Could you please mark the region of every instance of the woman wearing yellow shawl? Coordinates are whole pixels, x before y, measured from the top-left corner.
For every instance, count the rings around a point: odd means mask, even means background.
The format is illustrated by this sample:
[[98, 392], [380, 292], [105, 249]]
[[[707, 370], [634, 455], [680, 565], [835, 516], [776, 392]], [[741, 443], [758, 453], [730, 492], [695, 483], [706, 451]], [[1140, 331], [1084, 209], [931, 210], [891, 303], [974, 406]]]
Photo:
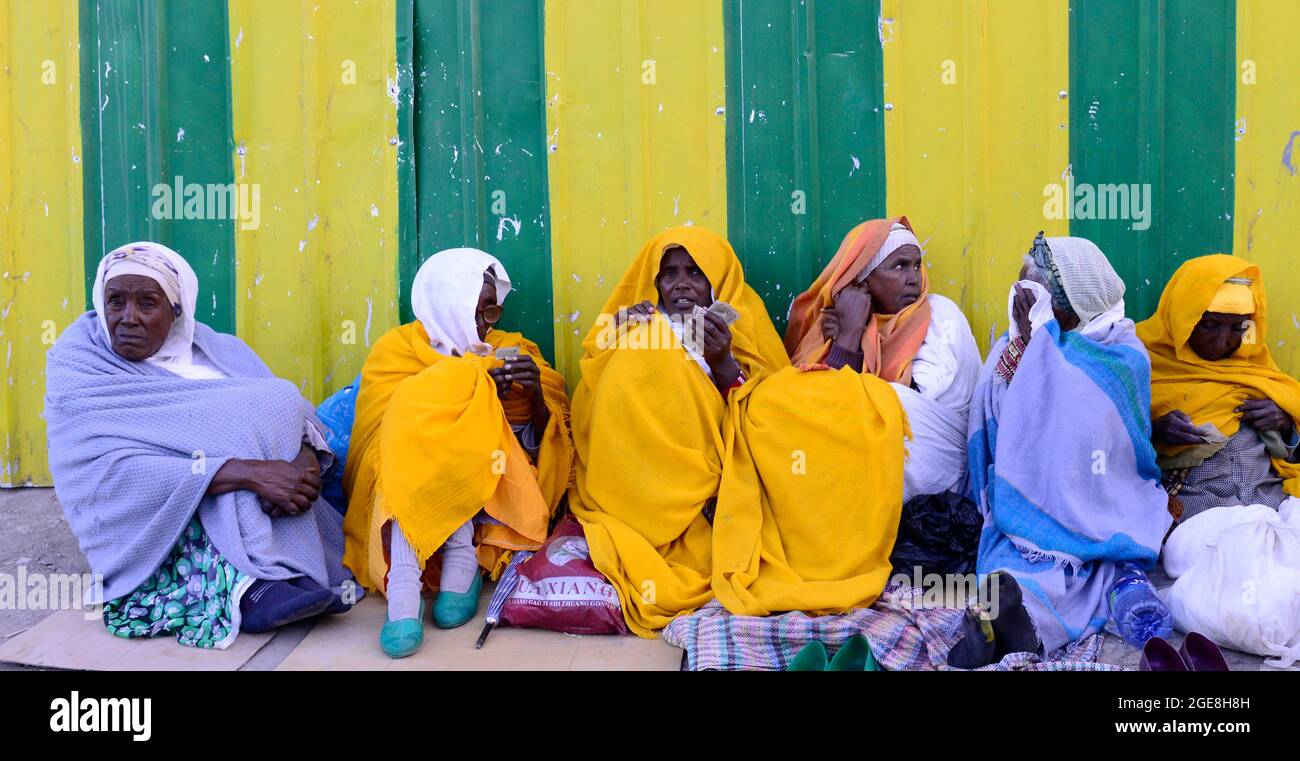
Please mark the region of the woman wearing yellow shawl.
[[582, 522], [595, 566], [616, 588], [630, 630], [648, 638], [678, 615], [694, 610], [712, 599], [709, 581], [712, 555], [710, 519], [724, 460], [723, 428], [730, 398], [766, 373], [787, 363], [779, 338], [757, 294], [745, 284], [741, 265], [726, 240], [700, 227], [678, 227], [650, 239], [618, 283], [585, 341], [580, 380], [571, 406], [575, 453], [575, 482], [569, 497], [570, 510]]
[[[905, 497], [962, 490], [965, 480], [966, 415], [982, 361], [965, 317], [953, 302], [930, 293], [920, 245], [905, 217], [864, 222], [848, 233], [835, 256], [809, 289], [795, 299], [785, 343], [796, 366], [780, 371], [738, 398], [730, 460], [724, 473], [715, 522], [714, 592], [734, 615], [761, 615], [796, 610], [819, 614], [842, 612], [874, 603], [891, 572], [890, 559]], [[910, 435], [909, 412], [923, 424], [923, 433], [908, 447], [916, 460], [905, 474], [904, 438]]]
[[537, 549], [546, 537], [548, 522], [569, 481], [572, 460], [563, 379], [545, 363], [537, 346], [519, 334], [493, 330], [512, 285], [501, 262], [480, 250], [461, 248], [439, 252], [423, 263], [412, 285], [412, 303], [417, 321], [389, 331], [376, 344], [364, 365], [344, 483], [349, 495], [344, 562], [365, 587], [386, 592], [389, 617], [380, 636], [381, 647], [393, 658], [414, 654], [423, 642], [421, 586], [438, 589], [432, 616], [435, 625], [447, 629], [466, 623], [476, 612], [483, 569], [497, 575], [513, 550]]
[[1138, 335], [1151, 353], [1153, 435], [1167, 487], [1181, 505], [1180, 523], [1199, 513], [1216, 506], [1262, 504], [1277, 509], [1289, 495], [1300, 495], [1300, 465], [1296, 465], [1296, 420], [1300, 418], [1300, 382], [1280, 371], [1268, 350], [1266, 295], [1259, 267], [1239, 257], [1219, 254], [1192, 259], [1182, 264], [1167, 284], [1154, 316], [1138, 325]]

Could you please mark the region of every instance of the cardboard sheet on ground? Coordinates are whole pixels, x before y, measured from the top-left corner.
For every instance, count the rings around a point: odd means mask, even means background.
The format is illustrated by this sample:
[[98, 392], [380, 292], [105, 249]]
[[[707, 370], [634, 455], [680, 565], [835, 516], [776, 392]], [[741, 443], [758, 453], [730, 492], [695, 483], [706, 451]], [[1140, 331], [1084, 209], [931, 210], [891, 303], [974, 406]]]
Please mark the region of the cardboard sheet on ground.
[[439, 630], [430, 623], [428, 604], [425, 613], [425, 642], [418, 654], [400, 660], [389, 659], [378, 646], [378, 635], [386, 617], [386, 604], [381, 595], [370, 595], [347, 614], [320, 620], [292, 653], [281, 662], [277, 670], [626, 670], [680, 670], [682, 651], [659, 640], [648, 640], [633, 636], [601, 635], [578, 636], [543, 630], [500, 627], [494, 630], [481, 650], [475, 650], [474, 645], [483, 625], [483, 616], [492, 587], [485, 584], [480, 612], [473, 621], [457, 629]]
[[244, 665], [272, 638], [272, 634], [241, 634], [230, 648], [223, 650], [205, 650], [181, 645], [172, 636], [147, 639], [123, 639], [110, 634], [99, 616], [87, 617], [86, 611], [62, 610], [50, 615], [27, 631], [0, 643], [0, 661], [38, 667], [78, 670], [118, 671], [123, 670], [234, 671]]

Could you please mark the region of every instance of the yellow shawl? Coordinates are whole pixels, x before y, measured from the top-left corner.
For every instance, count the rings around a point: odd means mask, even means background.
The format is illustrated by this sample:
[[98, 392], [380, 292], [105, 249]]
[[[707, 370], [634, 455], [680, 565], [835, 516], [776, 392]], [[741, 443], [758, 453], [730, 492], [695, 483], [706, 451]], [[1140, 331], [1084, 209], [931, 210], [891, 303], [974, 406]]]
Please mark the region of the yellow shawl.
[[647, 243], [614, 290], [584, 344], [582, 378], [574, 394], [572, 419], [576, 454], [574, 487], [570, 490], [569, 507], [583, 525], [594, 564], [616, 588], [629, 629], [647, 638], [678, 615], [695, 609], [710, 600], [711, 530], [701, 510], [716, 496], [724, 457], [721, 431], [728, 404], [706, 375], [678, 344], [662, 315], [615, 335], [609, 325], [618, 309], [659, 297], [654, 284], [663, 250], [673, 245], [683, 246], [711, 281], [717, 299], [730, 303], [740, 314], [732, 328], [733, 353], [752, 384], [764, 373], [788, 364], [783, 347], [759, 297], [744, 282], [741, 266], [729, 244], [711, 231], [693, 226], [668, 230]]
[[906, 417], [894, 389], [880, 377], [847, 369], [805, 371], [790, 366], [755, 387], [739, 390], [735, 415], [727, 423], [724, 437], [729, 457], [724, 468], [714, 525], [714, 563], [711, 586], [718, 600], [733, 614], [762, 616], [796, 609], [817, 616], [871, 605], [883, 590], [891, 571], [890, 557], [901, 518], [905, 437], [910, 437]]
[[[1152, 418], [1158, 418], [1179, 408], [1198, 425], [1212, 423], [1227, 437], [1239, 431], [1241, 415], [1234, 410], [1248, 398], [1268, 398], [1277, 404], [1294, 419], [1300, 419], [1300, 382], [1280, 371], [1271, 356], [1267, 343], [1267, 297], [1258, 266], [1235, 256], [1217, 254], [1191, 259], [1183, 263], [1168, 282], [1153, 316], [1137, 325], [1138, 335], [1149, 351], [1152, 365]], [[1252, 327], [1239, 349], [1228, 359], [1211, 362], [1200, 357], [1186, 342], [1219, 288], [1230, 277], [1249, 277], [1256, 305]], [[1300, 465], [1274, 459], [1272, 464], [1284, 481], [1286, 493], [1300, 496]], [[1163, 454], [1175, 454], [1187, 447], [1157, 445]]]
[[515, 439], [509, 423], [526, 423], [531, 417], [530, 403], [515, 390], [502, 401], [487, 370], [503, 363], [493, 357], [449, 357], [433, 350], [423, 326], [417, 321], [389, 331], [375, 345], [364, 364], [344, 485], [349, 495], [344, 562], [365, 588], [382, 590], [388, 566], [382, 532], [390, 519], [397, 518], [423, 566], [454, 531], [482, 509], [503, 525], [476, 525], [479, 565], [497, 575], [513, 549], [536, 549], [546, 537], [548, 521], [569, 483], [572, 457], [563, 380], [544, 360], [537, 346], [517, 333], [490, 331], [485, 339], [494, 349], [516, 345], [542, 368], [543, 395], [551, 414], [535, 467]]

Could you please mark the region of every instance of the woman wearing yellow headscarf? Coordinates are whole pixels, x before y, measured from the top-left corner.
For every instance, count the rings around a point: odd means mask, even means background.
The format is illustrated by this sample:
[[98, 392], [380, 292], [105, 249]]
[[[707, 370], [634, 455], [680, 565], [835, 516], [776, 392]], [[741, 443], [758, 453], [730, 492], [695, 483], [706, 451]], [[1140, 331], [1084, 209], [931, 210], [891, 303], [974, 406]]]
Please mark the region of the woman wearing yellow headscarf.
[[698, 227], [675, 227], [655, 237], [644, 246], [614, 290], [585, 341], [580, 380], [571, 407], [576, 454], [575, 481], [569, 496], [570, 509], [583, 525], [595, 567], [615, 586], [629, 629], [645, 637], [710, 600], [711, 538], [710, 520], [724, 460], [723, 428], [732, 396], [767, 373], [788, 363], [779, 338], [758, 295], [745, 283], [742, 268], [729, 244], [714, 232]]
[[502, 264], [484, 251], [464, 248], [438, 252], [423, 263], [412, 284], [412, 306], [418, 320], [387, 332], [374, 346], [363, 368], [344, 486], [349, 495], [344, 562], [365, 587], [386, 593], [389, 615], [380, 637], [381, 648], [393, 658], [414, 654], [423, 643], [421, 588], [426, 585], [438, 591], [433, 608], [433, 624], [445, 629], [465, 624], [476, 612], [483, 571], [498, 575], [512, 550], [536, 550], [546, 537], [549, 519], [568, 485], [572, 461], [563, 378], [546, 364], [537, 346], [522, 335], [493, 329], [512, 284]]
[[[795, 299], [785, 342], [795, 364], [738, 395], [736, 424], [729, 427], [730, 458], [725, 469], [715, 522], [714, 592], [725, 607], [737, 615], [761, 615], [796, 610], [820, 614], [842, 612], [874, 603], [891, 572], [891, 557], [905, 497], [964, 489], [966, 417], [981, 361], [967, 322], [954, 303], [929, 291], [920, 245], [905, 218], [866, 221], [848, 232], [835, 256], [809, 289]], [[908, 419], [911, 411], [924, 425], [924, 438], [909, 445], [920, 465], [904, 475], [905, 438], [911, 435]]]
[[1300, 465], [1296, 465], [1296, 420], [1300, 418], [1300, 382], [1282, 372], [1273, 361], [1267, 343], [1267, 302], [1260, 267], [1235, 256], [1216, 254], [1183, 262], [1166, 286], [1154, 316], [1138, 325], [1138, 333], [1151, 355], [1153, 435], [1167, 487], [1182, 506], [1180, 522], [1216, 506], [1265, 504], [1276, 510], [1289, 495], [1300, 495]]

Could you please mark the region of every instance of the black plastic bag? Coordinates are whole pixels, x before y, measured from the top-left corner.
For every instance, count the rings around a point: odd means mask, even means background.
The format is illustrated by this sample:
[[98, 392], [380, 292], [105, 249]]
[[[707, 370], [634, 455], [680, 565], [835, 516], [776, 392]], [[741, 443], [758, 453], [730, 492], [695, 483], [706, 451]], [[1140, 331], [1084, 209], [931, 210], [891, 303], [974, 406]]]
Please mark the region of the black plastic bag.
[[977, 505], [967, 497], [948, 491], [939, 494], [918, 496], [904, 504], [897, 538], [890, 559], [895, 575], [902, 574], [912, 579], [918, 566], [921, 574], [964, 574], [974, 572], [980, 532], [983, 520]]

